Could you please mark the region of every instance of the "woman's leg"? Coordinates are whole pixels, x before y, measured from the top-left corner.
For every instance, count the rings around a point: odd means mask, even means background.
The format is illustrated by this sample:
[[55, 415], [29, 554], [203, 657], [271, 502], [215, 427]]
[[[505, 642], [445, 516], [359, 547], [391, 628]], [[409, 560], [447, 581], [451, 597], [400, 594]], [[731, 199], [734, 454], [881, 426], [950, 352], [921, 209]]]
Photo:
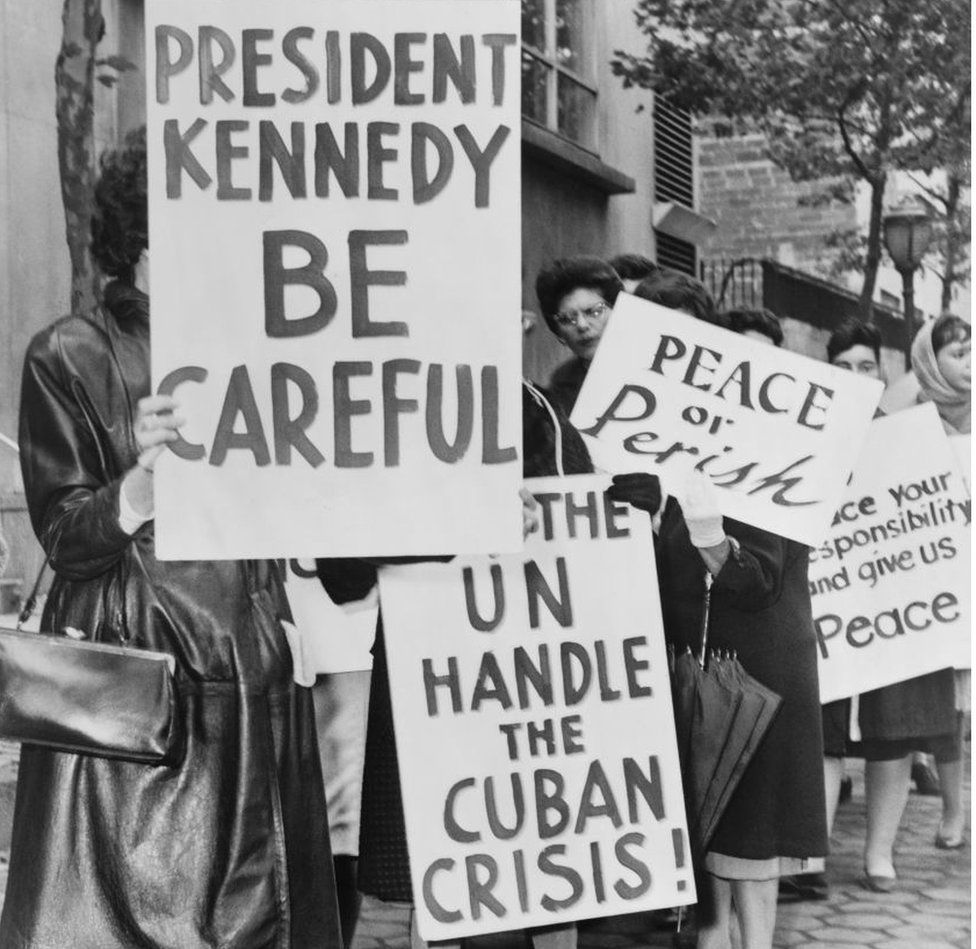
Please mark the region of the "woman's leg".
[[703, 921], [698, 930], [698, 949], [731, 949], [730, 931], [732, 900], [732, 882], [709, 873], [705, 892], [710, 903], [699, 916]]
[[939, 773], [943, 806], [942, 816], [937, 836], [952, 845], [961, 840], [965, 829], [965, 811], [963, 793], [963, 763], [962, 759], [964, 716], [960, 712], [957, 716], [957, 730], [951, 742], [933, 742], [937, 769]]
[[772, 949], [777, 910], [778, 878], [767, 880], [740, 880], [732, 881], [732, 903], [739, 922], [742, 946], [751, 949]]
[[575, 922], [556, 926], [535, 928], [528, 931], [534, 949], [577, 949], [577, 928]]
[[428, 949], [428, 946], [434, 946], [438, 949], [461, 949], [462, 943], [460, 940], [447, 941], [440, 941], [428, 944], [420, 935], [417, 925], [417, 915], [414, 905], [410, 906], [410, 949]]
[[961, 838], [964, 832], [965, 812], [963, 801], [963, 769], [961, 759], [950, 762], [936, 762], [940, 780], [943, 809], [939, 829], [939, 835], [948, 841], [952, 842]]
[[885, 877], [894, 877], [893, 848], [900, 823], [908, 798], [912, 757], [910, 753], [894, 760], [868, 761], [865, 768], [865, 781], [867, 812], [867, 835], [865, 847], [865, 869], [868, 874]]
[[826, 801], [826, 811], [828, 839], [831, 832], [839, 801], [841, 781], [844, 773], [844, 761], [842, 757], [824, 757], [824, 778]]

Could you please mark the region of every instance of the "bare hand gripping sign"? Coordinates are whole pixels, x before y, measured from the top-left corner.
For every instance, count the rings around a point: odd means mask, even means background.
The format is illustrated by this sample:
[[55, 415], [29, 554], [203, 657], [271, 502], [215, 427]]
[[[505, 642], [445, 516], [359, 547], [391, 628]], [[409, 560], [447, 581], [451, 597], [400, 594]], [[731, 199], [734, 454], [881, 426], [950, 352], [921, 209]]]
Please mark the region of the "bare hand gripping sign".
[[147, 5], [147, 45], [151, 62], [148, 114], [153, 369], [155, 388], [179, 399], [187, 424], [156, 474], [157, 546], [166, 558], [392, 554], [515, 550], [520, 541], [518, 482], [520, 332], [518, 7], [513, 0], [392, 0], [273, 3], [269, 0], [151, 0]]
[[382, 569], [380, 588], [413, 888], [422, 936], [438, 940], [690, 903], [695, 900], [649, 517], [604, 496], [605, 478], [580, 477], [528, 481], [541, 507], [542, 531], [528, 538], [523, 555], [458, 559], [449, 563]]
[[690, 471], [702, 471], [720, 488], [719, 499], [724, 514], [800, 542], [816, 544], [826, 528], [860, 448], [883, 388], [881, 384], [793, 353], [762, 344], [628, 294], [620, 294], [572, 414], [572, 422], [588, 437], [592, 454], [605, 469], [620, 473], [641, 469], [660, 475], [667, 490], [679, 494]]

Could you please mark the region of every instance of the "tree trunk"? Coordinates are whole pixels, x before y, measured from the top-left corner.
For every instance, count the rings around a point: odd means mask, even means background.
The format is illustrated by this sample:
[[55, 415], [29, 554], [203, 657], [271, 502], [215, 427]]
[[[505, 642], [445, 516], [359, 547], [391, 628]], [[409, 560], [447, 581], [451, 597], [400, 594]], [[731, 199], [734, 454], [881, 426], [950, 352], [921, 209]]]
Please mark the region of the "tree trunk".
[[942, 278], [941, 313], [949, 310], [952, 300], [952, 288], [957, 277], [956, 272], [957, 259], [959, 255], [959, 245], [962, 238], [957, 221], [957, 217], [961, 195], [961, 178], [956, 172], [949, 172], [947, 184], [948, 184], [945, 204], [946, 216], [944, 263]]
[[862, 320], [871, 323], [873, 312], [872, 303], [877, 274], [881, 259], [882, 241], [882, 216], [886, 174], [882, 173], [868, 180], [871, 186], [871, 202], [868, 237], [862, 287], [859, 300], [859, 313]]
[[94, 76], [96, 48], [104, 33], [104, 21], [101, 11], [101, 0], [64, 0], [62, 19], [62, 45], [57, 58], [55, 72], [59, 170], [66, 225], [66, 235], [71, 265], [71, 312], [78, 313], [89, 309], [95, 300], [97, 277], [90, 256], [90, 231], [95, 173], [94, 114]]

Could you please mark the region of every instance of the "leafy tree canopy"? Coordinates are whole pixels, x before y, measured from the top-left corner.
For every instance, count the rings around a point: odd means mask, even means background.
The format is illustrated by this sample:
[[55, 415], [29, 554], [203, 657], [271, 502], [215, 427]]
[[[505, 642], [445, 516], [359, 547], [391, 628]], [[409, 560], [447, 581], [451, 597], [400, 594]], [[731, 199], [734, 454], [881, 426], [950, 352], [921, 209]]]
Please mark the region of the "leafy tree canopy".
[[613, 67], [626, 86], [639, 85], [667, 97], [669, 102], [699, 115], [723, 115], [766, 135], [770, 157], [796, 180], [857, 178], [866, 181], [872, 189], [872, 211], [865, 258], [863, 304], [869, 304], [881, 251], [881, 217], [885, 180], [894, 168], [924, 172], [964, 165], [967, 185], [970, 126], [970, 18], [968, 0], [678, 0], [638, 0], [634, 15], [649, 44], [644, 55], [618, 51]]

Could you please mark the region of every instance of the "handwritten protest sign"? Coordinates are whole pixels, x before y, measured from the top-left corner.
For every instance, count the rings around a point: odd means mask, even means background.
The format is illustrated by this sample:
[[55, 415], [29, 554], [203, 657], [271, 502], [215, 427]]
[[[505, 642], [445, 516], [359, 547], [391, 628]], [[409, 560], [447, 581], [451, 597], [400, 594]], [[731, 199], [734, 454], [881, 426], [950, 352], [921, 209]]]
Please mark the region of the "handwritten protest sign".
[[822, 702], [849, 696], [950, 666], [968, 666], [971, 606], [970, 601], [969, 540], [971, 505], [963, 490], [954, 454], [931, 403], [874, 421], [843, 503], [838, 506], [829, 535], [812, 551], [809, 580], [819, 649], [820, 686]]
[[752, 340], [626, 294], [620, 294], [570, 419], [587, 436], [592, 455], [601, 467], [619, 473], [638, 470], [659, 474], [666, 489], [680, 496], [690, 470], [704, 471], [719, 488], [718, 499], [723, 514], [800, 542], [816, 543], [822, 536], [844, 488], [882, 391], [881, 383]]
[[694, 895], [649, 517], [603, 496], [606, 480], [585, 476], [528, 482], [542, 509], [543, 530], [528, 539], [523, 554], [381, 570], [380, 587], [412, 878], [421, 934], [430, 941], [690, 903]]
[[518, 549], [521, 524], [516, 496], [520, 475], [520, 190], [519, 9], [514, 0], [349, 0], [274, 2], [267, 0], [151, 0], [147, 3], [149, 187], [154, 387], [179, 399], [187, 422], [156, 472], [157, 551], [164, 559], [505, 551]]

